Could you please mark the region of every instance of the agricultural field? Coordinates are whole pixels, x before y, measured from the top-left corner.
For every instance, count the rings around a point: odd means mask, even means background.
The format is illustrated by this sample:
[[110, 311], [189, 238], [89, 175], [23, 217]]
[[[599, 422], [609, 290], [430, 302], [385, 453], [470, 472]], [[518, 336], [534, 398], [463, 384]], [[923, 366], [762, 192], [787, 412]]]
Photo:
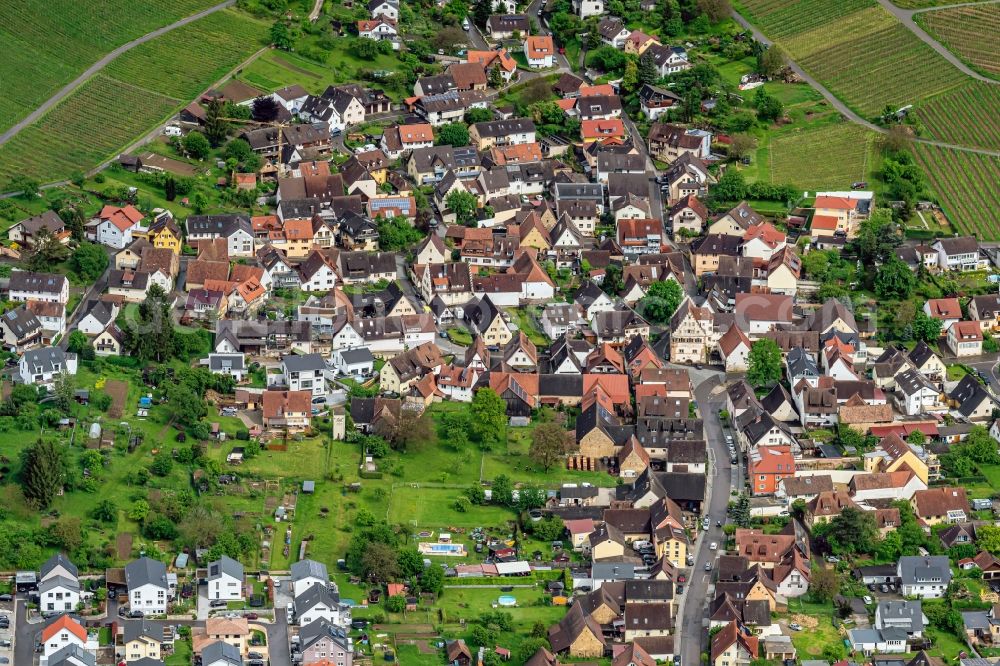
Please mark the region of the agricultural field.
[[847, 121], [783, 132], [774, 135], [770, 142], [769, 161], [770, 181], [774, 183], [788, 183], [807, 190], [844, 188], [852, 182], [868, 180], [868, 174], [872, 165], [871, 154], [874, 148], [874, 133]]
[[0, 147], [0, 182], [7, 182], [14, 174], [24, 174], [44, 182], [58, 181], [92, 168], [115, 155], [216, 81], [219, 77], [260, 48], [266, 29], [264, 24], [229, 10], [216, 13], [124, 54], [103, 72], [90, 79], [44, 116]]
[[896, 6], [906, 9], [925, 9], [939, 7], [945, 7], [956, 4], [962, 4], [974, 2], [987, 2], [990, 0], [892, 0]]
[[931, 138], [949, 143], [995, 150], [1000, 149], [1000, 134], [997, 130], [997, 111], [1000, 107], [1000, 86], [979, 81], [970, 81], [966, 86], [929, 100], [917, 107], [916, 114], [927, 135]]
[[43, 3], [36, 0], [8, 0], [0, 17], [0, 47], [5, 55], [0, 70], [0, 78], [4, 83], [4, 94], [0, 100], [0, 130], [5, 130], [29, 113], [102, 56], [121, 45], [155, 29], [197, 12], [214, 4], [213, 0], [107, 0], [97, 3], [82, 3], [77, 0], [55, 0]]
[[[959, 87], [966, 79], [962, 73], [952, 67], [883, 8], [872, 3], [828, 3], [821, 0], [805, 0], [798, 2], [767, 0], [745, 0], [740, 6], [747, 8], [748, 14], [802, 66], [861, 115], [875, 118], [886, 106], [901, 107]], [[796, 12], [810, 15], [810, 19], [796, 18]]]
[[996, 47], [995, 37], [1000, 27], [1000, 4], [987, 4], [980, 6], [958, 7], [916, 14], [915, 21], [972, 68], [987, 76], [1000, 77], [1000, 54]]
[[995, 240], [1000, 238], [1000, 193], [995, 184], [1000, 181], [1000, 158], [943, 148], [916, 142], [915, 151], [917, 161], [923, 169], [938, 200], [953, 224], [960, 233], [975, 235], [982, 240]]

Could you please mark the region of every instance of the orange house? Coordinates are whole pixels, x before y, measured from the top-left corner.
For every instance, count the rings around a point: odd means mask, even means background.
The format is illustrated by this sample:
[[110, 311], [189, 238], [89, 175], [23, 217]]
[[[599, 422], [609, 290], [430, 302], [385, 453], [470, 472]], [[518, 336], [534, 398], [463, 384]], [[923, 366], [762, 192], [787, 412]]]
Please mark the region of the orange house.
[[780, 479], [795, 477], [795, 461], [789, 446], [758, 446], [756, 452], [750, 455], [748, 475], [751, 481], [753, 495], [773, 495], [777, 490]]

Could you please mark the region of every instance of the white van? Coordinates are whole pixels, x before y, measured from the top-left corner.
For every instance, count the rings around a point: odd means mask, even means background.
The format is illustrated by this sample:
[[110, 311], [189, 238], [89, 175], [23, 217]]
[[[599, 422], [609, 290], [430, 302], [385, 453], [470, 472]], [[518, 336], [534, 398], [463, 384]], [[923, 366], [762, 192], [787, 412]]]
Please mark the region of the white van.
[[182, 136], [182, 131], [180, 127], [176, 125], [167, 125], [164, 129], [164, 135], [171, 137], [178, 137]]
[[463, 30], [468, 31], [470, 30], [471, 26], [469, 21], [467, 17], [463, 19], [462, 26]]

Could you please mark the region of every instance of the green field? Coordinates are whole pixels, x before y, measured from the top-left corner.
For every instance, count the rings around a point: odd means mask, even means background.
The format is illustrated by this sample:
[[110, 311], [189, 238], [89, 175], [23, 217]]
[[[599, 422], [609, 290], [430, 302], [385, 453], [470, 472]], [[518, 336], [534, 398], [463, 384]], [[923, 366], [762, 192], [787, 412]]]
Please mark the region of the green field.
[[4, 83], [4, 94], [0, 99], [0, 130], [6, 129], [25, 116], [105, 54], [128, 41], [212, 5], [213, 0], [105, 0], [95, 3], [88, 3], [77, 0], [55, 0], [43, 3], [36, 0], [7, 0], [0, 16], [0, 47], [5, 55], [0, 68], [0, 78]]
[[992, 240], [1000, 238], [1000, 192], [995, 185], [1000, 179], [1000, 158], [943, 148], [917, 142], [915, 146], [915, 155], [942, 207], [959, 232], [974, 235], [983, 240]]
[[893, 4], [904, 9], [921, 9], [937, 7], [945, 7], [956, 4], [963, 4], [969, 2], [984, 2], [989, 0], [893, 0]]
[[916, 114], [921, 124], [931, 138], [953, 144], [995, 150], [1000, 149], [1000, 134], [996, 111], [1000, 106], [1000, 86], [978, 81], [971, 81], [964, 86], [946, 94], [937, 96], [917, 107]]
[[789, 183], [806, 190], [829, 189], [846, 189], [853, 182], [866, 180], [871, 167], [870, 157], [875, 134], [855, 124], [844, 121], [836, 123], [778, 133], [771, 139], [769, 166], [772, 183]]
[[896, 108], [916, 103], [959, 86], [967, 79], [882, 8], [870, 0], [831, 3], [824, 0], [744, 0], [738, 5], [767, 34], [772, 37], [803, 67], [863, 116], [875, 117], [888, 105]]
[[89, 80], [44, 116], [0, 147], [0, 183], [8, 181], [13, 175], [24, 174], [44, 182], [66, 179], [76, 172], [85, 171], [114, 156], [157, 124], [161, 122], [236, 65], [261, 47], [266, 28], [264, 24], [230, 10], [218, 12], [152, 41], [119, 57], [105, 71]]
[[1000, 74], [1000, 54], [996, 47], [996, 35], [1000, 25], [1000, 6], [993, 4], [985, 4], [981, 6], [951, 8], [917, 14], [914, 20], [971, 67], [987, 76], [997, 78]]

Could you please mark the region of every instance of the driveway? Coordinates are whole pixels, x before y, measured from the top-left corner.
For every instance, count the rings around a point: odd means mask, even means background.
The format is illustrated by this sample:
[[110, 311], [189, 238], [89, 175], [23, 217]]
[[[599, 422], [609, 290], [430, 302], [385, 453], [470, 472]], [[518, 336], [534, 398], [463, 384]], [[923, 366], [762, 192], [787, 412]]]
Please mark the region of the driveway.
[[[28, 620], [26, 603], [24, 599], [18, 598], [15, 603], [16, 607], [13, 624], [14, 634], [14, 655], [13, 664], [29, 666], [34, 662], [34, 647], [42, 627], [42, 622], [29, 623]], [[4, 611], [8, 612], [9, 604], [4, 604]]]
[[290, 654], [287, 614], [285, 609], [276, 605], [274, 622], [266, 626], [267, 631], [268, 653], [270, 666], [291, 666], [291, 652]]
[[[724, 374], [708, 370], [691, 370], [692, 381], [696, 382], [695, 396], [701, 411], [710, 458], [713, 462], [709, 473], [705, 514], [711, 521], [709, 530], [701, 532], [696, 541], [694, 552], [694, 564], [689, 575], [689, 583], [678, 614], [679, 624], [676, 634], [679, 639], [681, 662], [682, 666], [699, 666], [703, 644], [707, 631], [704, 626], [714, 584], [717, 551], [709, 551], [709, 542], [726, 543], [722, 528], [716, 526], [716, 520], [725, 521], [732, 483], [733, 468], [730, 464], [722, 426], [717, 412], [725, 406], [725, 393], [722, 389]], [[712, 572], [706, 572], [704, 568], [707, 562], [712, 562]]]

